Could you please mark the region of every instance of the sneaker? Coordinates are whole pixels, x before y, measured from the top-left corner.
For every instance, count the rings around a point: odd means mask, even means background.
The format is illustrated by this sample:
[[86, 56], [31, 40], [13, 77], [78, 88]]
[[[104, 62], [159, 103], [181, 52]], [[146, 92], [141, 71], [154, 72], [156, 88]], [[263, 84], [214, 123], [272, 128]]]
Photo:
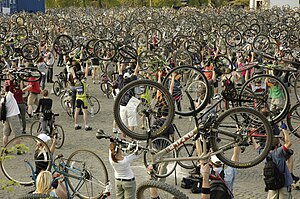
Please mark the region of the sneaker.
[[221, 96], [218, 92], [216, 95], [215, 93], [215, 97], [214, 95], [213, 100], [218, 100], [222, 97]]
[[118, 134], [118, 131], [113, 131], [114, 134]]
[[82, 128], [82, 127], [78, 125], [79, 126], [75, 126], [75, 130], [78, 130]]
[[85, 131], [89, 131], [92, 130], [92, 127], [88, 126], [86, 128], [85, 126]]

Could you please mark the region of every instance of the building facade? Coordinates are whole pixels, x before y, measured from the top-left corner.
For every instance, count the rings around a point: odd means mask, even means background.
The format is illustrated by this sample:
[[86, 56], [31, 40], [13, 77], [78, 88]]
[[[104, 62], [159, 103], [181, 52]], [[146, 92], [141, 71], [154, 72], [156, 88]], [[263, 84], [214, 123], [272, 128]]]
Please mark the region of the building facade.
[[26, 11], [27, 12], [36, 12], [40, 11], [41, 12], [45, 12], [45, 0], [0, 0], [0, 12], [4, 14], [12, 14], [16, 12]]
[[295, 7], [299, 7], [299, 0], [290, 0], [286, 1], [282, 0], [250, 0], [250, 9], [266, 9], [275, 6], [283, 7], [282, 6], [288, 5], [292, 8]]

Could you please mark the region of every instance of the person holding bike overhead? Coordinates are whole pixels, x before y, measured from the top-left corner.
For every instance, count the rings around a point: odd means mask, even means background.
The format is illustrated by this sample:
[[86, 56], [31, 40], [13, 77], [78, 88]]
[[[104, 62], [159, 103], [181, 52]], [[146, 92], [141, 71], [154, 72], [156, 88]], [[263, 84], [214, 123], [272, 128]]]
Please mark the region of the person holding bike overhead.
[[[35, 112], [35, 113], [39, 113], [41, 111], [43, 115], [41, 118], [42, 129], [42, 133], [51, 135], [52, 133], [52, 122], [53, 124], [52, 115], [53, 115], [52, 110], [52, 106], [53, 102], [52, 99], [49, 98], [49, 93], [46, 89], [41, 92], [43, 96], [44, 97], [40, 99], [39, 102], [38, 106]], [[47, 126], [49, 126], [50, 130], [51, 131], [47, 133]]]
[[[75, 74], [75, 71], [72, 67], [71, 70], [72, 76], [74, 77], [74, 81], [76, 90], [76, 99], [75, 103], [76, 107], [74, 116], [75, 130], [81, 129], [81, 126], [77, 123], [78, 121], [78, 116], [81, 108], [82, 108], [84, 124], [85, 124], [85, 130], [88, 131], [92, 130], [92, 127], [88, 126], [87, 121], [88, 123], [88, 114], [87, 110], [88, 106], [87, 95], [87, 81], [88, 71], [88, 67], [86, 64], [85, 71], [86, 72], [78, 71]], [[74, 61], [75, 60], [71, 61], [74, 62]], [[73, 62], [72, 65], [74, 65]]]

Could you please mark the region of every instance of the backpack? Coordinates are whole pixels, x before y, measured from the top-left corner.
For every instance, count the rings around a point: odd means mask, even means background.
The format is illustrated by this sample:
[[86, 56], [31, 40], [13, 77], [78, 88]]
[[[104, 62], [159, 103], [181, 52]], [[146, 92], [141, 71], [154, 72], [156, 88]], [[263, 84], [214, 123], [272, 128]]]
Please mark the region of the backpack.
[[[280, 172], [277, 167], [276, 163], [273, 162], [272, 158], [273, 157], [268, 155], [266, 158], [266, 162], [263, 169], [264, 179], [265, 185], [266, 185], [265, 189], [268, 190], [276, 190], [281, 188], [284, 187], [285, 181], [285, 176], [284, 172]], [[285, 169], [285, 163], [284, 165], [284, 171]]]
[[7, 111], [6, 108], [6, 97], [5, 95], [4, 100], [1, 104], [0, 117], [0, 121], [1, 121], [5, 122], [6, 120]]
[[230, 191], [225, 183], [224, 178], [224, 170], [222, 170], [222, 171], [218, 176], [216, 179], [212, 179], [210, 182], [210, 198], [215, 199], [231, 199], [232, 197], [231, 191]]

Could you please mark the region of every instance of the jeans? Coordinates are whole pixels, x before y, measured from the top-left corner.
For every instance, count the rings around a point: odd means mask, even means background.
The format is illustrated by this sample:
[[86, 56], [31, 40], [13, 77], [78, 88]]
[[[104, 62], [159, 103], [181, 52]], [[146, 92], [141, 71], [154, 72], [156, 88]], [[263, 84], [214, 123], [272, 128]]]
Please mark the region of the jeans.
[[42, 90], [46, 89], [45, 88], [46, 74], [45, 75], [43, 74], [40, 81], [40, 85]]
[[22, 104], [18, 104], [18, 105], [20, 112], [20, 116], [19, 114], [22, 126], [22, 129], [24, 133], [26, 130], [26, 116], [25, 118], [26, 114], [26, 106], [23, 102]]
[[42, 127], [42, 132], [40, 133], [44, 133], [47, 134], [47, 128], [49, 125], [50, 130], [49, 128], [50, 131], [48, 133], [50, 135], [52, 135], [52, 129], [53, 131], [52, 124], [53, 126], [53, 121], [52, 119], [48, 120], [45, 120], [42, 116], [40, 120]]
[[48, 83], [52, 81], [53, 79], [53, 66], [51, 66], [48, 68], [47, 77], [47, 81]]

